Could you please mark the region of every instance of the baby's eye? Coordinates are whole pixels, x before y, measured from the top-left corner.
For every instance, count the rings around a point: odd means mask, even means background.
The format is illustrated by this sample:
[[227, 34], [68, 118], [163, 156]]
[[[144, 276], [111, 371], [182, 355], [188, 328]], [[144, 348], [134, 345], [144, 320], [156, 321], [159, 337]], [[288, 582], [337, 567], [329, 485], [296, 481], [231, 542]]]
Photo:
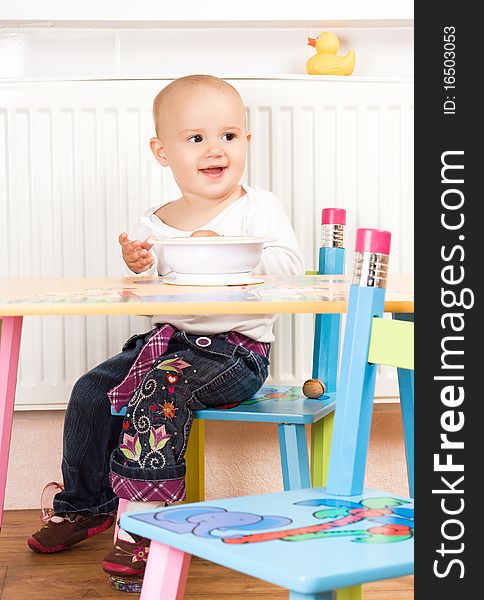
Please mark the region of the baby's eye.
[[221, 139], [224, 141], [231, 141], [236, 138], [236, 135], [237, 134], [228, 132], [223, 134]]
[[197, 134], [198, 135], [191, 136], [187, 141], [191, 143], [199, 143], [203, 141], [203, 140], [202, 136]]

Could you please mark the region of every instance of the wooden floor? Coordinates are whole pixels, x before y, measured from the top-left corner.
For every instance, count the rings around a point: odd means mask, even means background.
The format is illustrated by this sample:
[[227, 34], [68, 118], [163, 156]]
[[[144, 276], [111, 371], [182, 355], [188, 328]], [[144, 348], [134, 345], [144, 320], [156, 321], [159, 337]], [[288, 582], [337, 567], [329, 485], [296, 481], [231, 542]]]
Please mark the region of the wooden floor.
[[[26, 545], [25, 539], [40, 526], [39, 511], [24, 510], [20, 511], [5, 511], [3, 529], [0, 533], [0, 600], [73, 600], [90, 598], [101, 600], [131, 598], [135, 600], [139, 596], [135, 594], [125, 594], [111, 589], [106, 574], [101, 570], [100, 562], [112, 544], [113, 529], [77, 545], [70, 550], [50, 555], [44, 555], [32, 552]], [[191, 564], [185, 600], [247, 600], [247, 595], [258, 600], [287, 600], [288, 591], [193, 557]], [[413, 600], [413, 577], [406, 577], [364, 586], [364, 600]]]

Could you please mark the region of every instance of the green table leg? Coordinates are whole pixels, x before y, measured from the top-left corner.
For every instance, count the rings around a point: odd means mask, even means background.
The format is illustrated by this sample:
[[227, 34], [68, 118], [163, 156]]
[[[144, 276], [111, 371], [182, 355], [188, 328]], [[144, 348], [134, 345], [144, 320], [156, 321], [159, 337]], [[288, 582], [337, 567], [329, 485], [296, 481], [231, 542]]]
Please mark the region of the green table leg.
[[313, 487], [318, 487], [326, 485], [329, 463], [329, 458], [334, 420], [334, 411], [322, 419], [311, 425], [311, 479]]
[[342, 589], [336, 591], [336, 596], [337, 600], [362, 600], [362, 587], [363, 586], [359, 585], [354, 586]]
[[205, 500], [204, 477], [204, 421], [195, 419], [192, 425], [185, 457], [186, 461], [186, 483], [187, 491], [186, 502], [197, 502]]

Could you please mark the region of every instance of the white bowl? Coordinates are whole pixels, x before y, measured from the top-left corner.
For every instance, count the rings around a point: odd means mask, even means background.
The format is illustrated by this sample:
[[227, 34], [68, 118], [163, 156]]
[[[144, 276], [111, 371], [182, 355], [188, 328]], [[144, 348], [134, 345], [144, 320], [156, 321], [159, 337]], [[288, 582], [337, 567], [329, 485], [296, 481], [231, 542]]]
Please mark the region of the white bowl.
[[265, 239], [261, 237], [254, 237], [221, 236], [219, 237], [187, 237], [167, 238], [152, 240], [155, 244], [161, 244], [166, 263], [176, 274], [184, 277], [191, 276], [198, 280], [203, 275], [226, 275], [231, 274], [248, 275], [260, 262]]

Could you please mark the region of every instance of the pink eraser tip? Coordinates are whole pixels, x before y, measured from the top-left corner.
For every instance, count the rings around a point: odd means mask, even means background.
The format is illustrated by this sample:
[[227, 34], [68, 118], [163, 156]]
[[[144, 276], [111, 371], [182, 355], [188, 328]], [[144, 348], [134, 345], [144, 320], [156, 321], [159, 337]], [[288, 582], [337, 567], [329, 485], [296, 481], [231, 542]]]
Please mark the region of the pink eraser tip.
[[356, 245], [355, 252], [364, 252], [379, 253], [389, 255], [391, 239], [391, 233], [388, 231], [378, 229], [362, 228], [358, 228], [356, 235]]
[[346, 209], [330, 208], [326, 208], [322, 210], [322, 217], [321, 224], [335, 224], [346, 225]]

